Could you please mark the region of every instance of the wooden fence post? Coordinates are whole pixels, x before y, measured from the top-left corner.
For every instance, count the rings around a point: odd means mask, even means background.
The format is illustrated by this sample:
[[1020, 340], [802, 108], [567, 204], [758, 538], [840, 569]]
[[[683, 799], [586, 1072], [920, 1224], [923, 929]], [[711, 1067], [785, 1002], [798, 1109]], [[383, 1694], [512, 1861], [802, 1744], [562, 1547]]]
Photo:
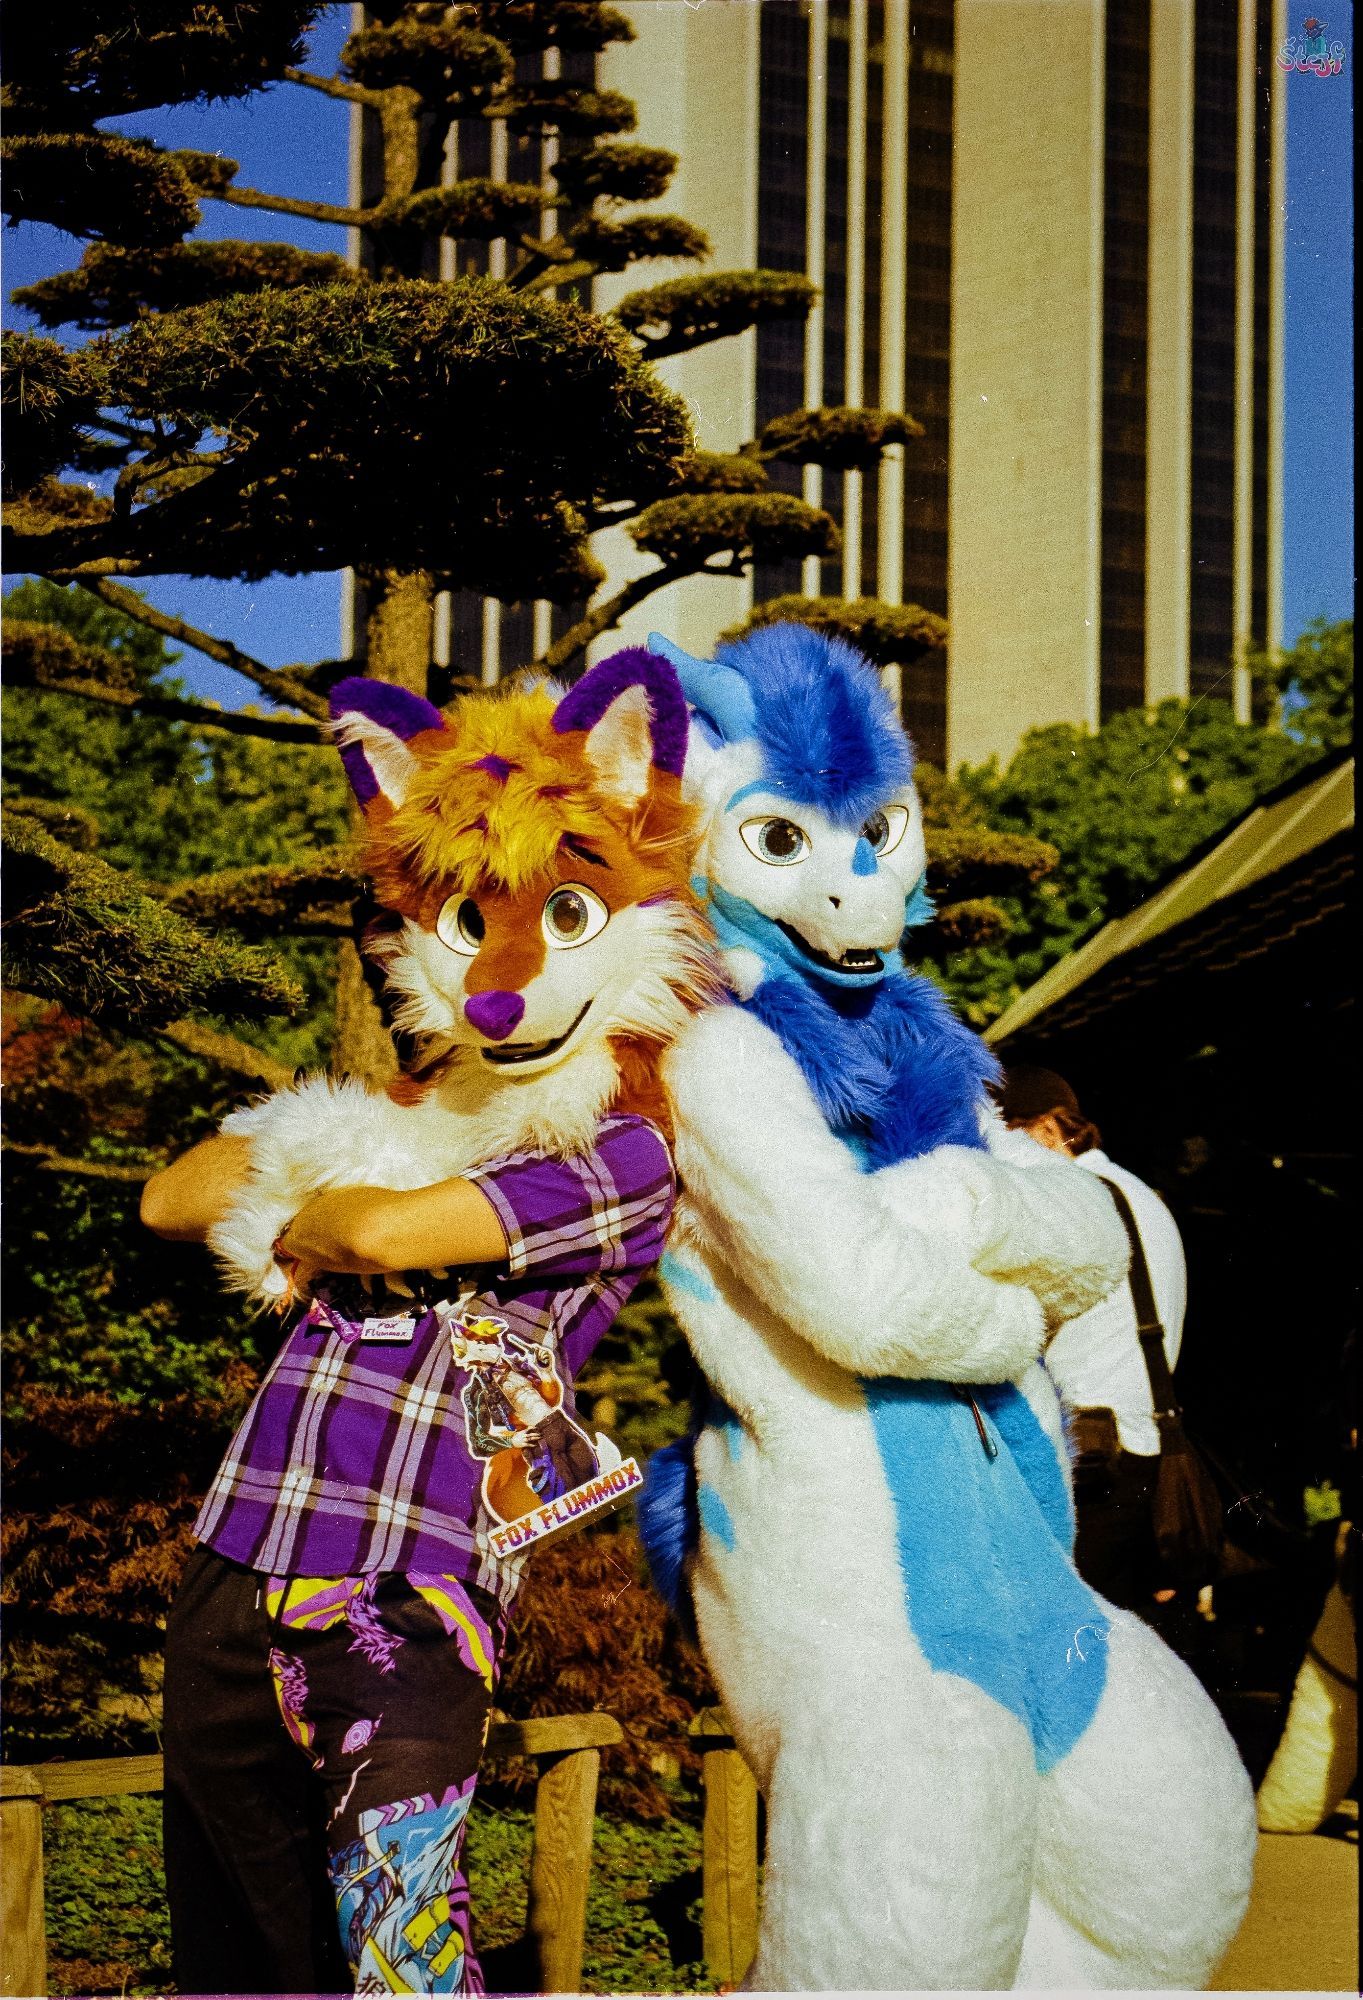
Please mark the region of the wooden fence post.
[[[527, 1901], [527, 1932], [542, 1992], [568, 1993], [580, 1991], [596, 1800], [601, 1748], [622, 1741], [621, 1725], [610, 1715], [593, 1713], [502, 1722], [489, 1730], [487, 1756], [528, 1756], [539, 1766]], [[139, 1756], [0, 1768], [0, 1932], [0, 1997], [4, 2000], [33, 2000], [47, 1991], [41, 1812], [45, 1803], [152, 1793], [162, 1790], [163, 1766], [160, 1756]]]
[[750, 1767], [734, 1743], [725, 1714], [721, 1709], [706, 1709], [697, 1715], [688, 1732], [700, 1742], [705, 1800], [703, 1827], [703, 1946], [707, 1970], [717, 1984], [736, 1985], [746, 1974], [756, 1953], [758, 1932], [757, 1853], [757, 1786]]
[[0, 1772], [0, 1994], [28, 1999], [48, 1993], [44, 1912], [42, 1784], [34, 1770], [13, 1766]]
[[542, 1759], [537, 1787], [526, 1926], [538, 1976], [538, 1990], [545, 1993], [576, 1993], [581, 1987], [592, 1840], [601, 1751], [589, 1747]]
[[538, 1990], [547, 1993], [580, 1992], [596, 1801], [601, 1748], [623, 1739], [619, 1723], [603, 1713], [574, 1716], [535, 1718], [496, 1725], [489, 1733], [488, 1755], [522, 1754], [535, 1758], [538, 1766], [533, 1840], [528, 1883], [526, 1933], [533, 1959]]

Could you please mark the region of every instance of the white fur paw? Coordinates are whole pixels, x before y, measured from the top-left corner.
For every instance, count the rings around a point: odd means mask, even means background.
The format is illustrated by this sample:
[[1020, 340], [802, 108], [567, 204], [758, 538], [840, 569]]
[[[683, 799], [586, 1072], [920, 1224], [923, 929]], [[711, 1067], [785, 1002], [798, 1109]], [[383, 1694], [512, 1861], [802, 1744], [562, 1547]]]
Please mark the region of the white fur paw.
[[232, 1208], [209, 1231], [207, 1242], [217, 1261], [225, 1286], [259, 1304], [276, 1305], [288, 1292], [288, 1281], [274, 1257], [274, 1244], [301, 1204], [290, 1196], [283, 1199], [249, 1180]]

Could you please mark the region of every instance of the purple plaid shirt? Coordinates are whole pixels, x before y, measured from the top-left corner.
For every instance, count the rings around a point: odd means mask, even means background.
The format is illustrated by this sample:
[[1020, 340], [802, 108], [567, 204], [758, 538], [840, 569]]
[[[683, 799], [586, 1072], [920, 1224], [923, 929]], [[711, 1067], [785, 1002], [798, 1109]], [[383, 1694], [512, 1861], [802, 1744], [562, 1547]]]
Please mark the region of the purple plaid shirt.
[[[225, 1557], [273, 1576], [352, 1577], [375, 1571], [440, 1572], [482, 1585], [506, 1603], [514, 1596], [520, 1563], [492, 1557], [485, 1535], [500, 1523], [484, 1492], [494, 1460], [547, 1499], [591, 1475], [592, 1439], [574, 1420], [573, 1379], [639, 1280], [660, 1256], [676, 1193], [670, 1152], [658, 1128], [641, 1117], [620, 1115], [603, 1120], [594, 1150], [565, 1160], [522, 1152], [470, 1170], [502, 1221], [510, 1250], [504, 1265], [482, 1268], [463, 1287], [452, 1274], [426, 1306], [388, 1295], [375, 1318], [359, 1319], [353, 1281], [326, 1286], [286, 1339], [229, 1447], [195, 1524], [195, 1536]], [[390, 1317], [405, 1304], [412, 1308], [395, 1330]], [[511, 1442], [534, 1426], [532, 1446]]]

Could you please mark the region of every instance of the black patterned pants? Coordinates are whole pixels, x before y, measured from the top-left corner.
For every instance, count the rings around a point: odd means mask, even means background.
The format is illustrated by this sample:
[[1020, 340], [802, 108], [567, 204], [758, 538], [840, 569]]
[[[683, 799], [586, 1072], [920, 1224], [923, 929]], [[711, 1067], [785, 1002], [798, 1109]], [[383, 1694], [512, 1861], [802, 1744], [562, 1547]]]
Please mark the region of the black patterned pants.
[[482, 1993], [472, 1946], [461, 1849], [490, 1717], [502, 1615], [489, 1595], [451, 1578], [268, 1579], [200, 1547], [191, 1558], [167, 1631], [165, 1715], [165, 1854], [175, 1976], [181, 1994]]

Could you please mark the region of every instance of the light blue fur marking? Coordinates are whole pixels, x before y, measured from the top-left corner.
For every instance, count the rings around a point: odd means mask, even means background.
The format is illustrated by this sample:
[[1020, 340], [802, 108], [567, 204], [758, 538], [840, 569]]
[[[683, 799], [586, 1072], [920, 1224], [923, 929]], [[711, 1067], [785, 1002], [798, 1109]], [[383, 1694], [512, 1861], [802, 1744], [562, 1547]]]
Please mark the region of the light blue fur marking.
[[764, 778], [745, 784], [730, 797], [723, 810], [727, 815], [738, 803], [752, 795], [771, 792], [778, 789]]
[[734, 1410], [717, 1394], [712, 1393], [705, 1419], [705, 1428], [723, 1436], [730, 1463], [737, 1463], [746, 1440], [747, 1434], [742, 1421]]
[[666, 1284], [702, 1302], [713, 1302], [719, 1295], [706, 1275], [694, 1266], [681, 1260], [670, 1252], [665, 1252], [659, 1262], [659, 1274]]
[[862, 1382], [894, 1510], [908, 1621], [931, 1667], [968, 1679], [1023, 1721], [1031, 1733], [1038, 1771], [1047, 1772], [1078, 1742], [1095, 1713], [1105, 1685], [1108, 1625], [1101, 1603], [1078, 1576], [1056, 1531], [1068, 1529], [1054, 1489], [1064, 1487], [1053, 1448], [1021, 1393], [1009, 1385], [979, 1390], [977, 1399], [998, 1455], [991, 1460], [982, 1449], [970, 1406], [947, 1385], [885, 1378]]
[[688, 702], [712, 724], [719, 740], [730, 743], [747, 739], [755, 733], [756, 709], [752, 692], [743, 676], [732, 668], [695, 658], [655, 631], [648, 636], [649, 649], [667, 659], [677, 672]]
[[727, 1507], [715, 1489], [704, 1482], [698, 1486], [697, 1499], [701, 1520], [706, 1531], [721, 1543], [727, 1551], [732, 1553], [736, 1546], [736, 1536], [732, 1520]]
[[878, 869], [877, 853], [863, 834], [858, 839], [852, 856], [852, 871], [854, 875], [867, 876], [876, 874]]
[[881, 954], [877, 969], [865, 972], [847, 972], [813, 964], [773, 920], [747, 900], [730, 892], [709, 879], [693, 880], [692, 885], [698, 895], [707, 902], [707, 912], [721, 948], [745, 946], [756, 951], [773, 975], [850, 988], [874, 986], [884, 978], [887, 954]]

